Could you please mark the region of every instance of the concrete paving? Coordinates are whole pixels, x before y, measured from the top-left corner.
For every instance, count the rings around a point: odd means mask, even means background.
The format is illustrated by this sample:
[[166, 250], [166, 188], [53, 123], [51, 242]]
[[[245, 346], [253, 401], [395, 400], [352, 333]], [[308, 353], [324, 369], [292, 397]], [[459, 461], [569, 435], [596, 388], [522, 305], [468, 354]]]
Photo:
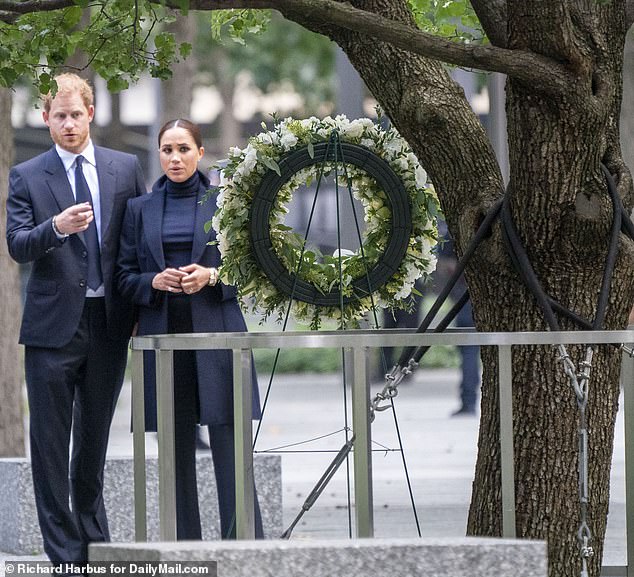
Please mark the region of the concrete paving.
[[[403, 455], [406, 461], [421, 533], [425, 537], [464, 537], [476, 454], [478, 417], [449, 417], [458, 406], [459, 371], [455, 370], [418, 370], [400, 385], [400, 393], [396, 399], [396, 419], [390, 410], [377, 414], [372, 430], [374, 445], [373, 459], [374, 511], [375, 535], [379, 537], [416, 537], [418, 533], [404, 472]], [[350, 409], [344, 410], [344, 396], [349, 406], [351, 398], [349, 387], [344, 391], [341, 375], [278, 375], [272, 382], [266, 410], [256, 445], [256, 452], [277, 449], [282, 453], [283, 508], [284, 526], [288, 527], [299, 511], [305, 499], [345, 440], [344, 427], [351, 426]], [[348, 512], [347, 468], [344, 464], [311, 510], [306, 513], [293, 532], [292, 539], [345, 538], [353, 531], [349, 520], [355, 516]], [[613, 464], [610, 513], [604, 565], [621, 565], [625, 564], [624, 461], [623, 418], [619, 414]], [[130, 386], [126, 382], [115, 416], [109, 449], [109, 455], [132, 455], [132, 437], [129, 431], [130, 415]], [[147, 434], [147, 449], [150, 454], [156, 451], [155, 435]], [[263, 400], [269, 380], [267, 376], [260, 376], [260, 386]], [[0, 576], [4, 571], [3, 561], [16, 558], [0, 552]], [[395, 450], [399, 447], [396, 422], [402, 441], [404, 453]], [[373, 387], [373, 394], [382, 388], [382, 382]]]

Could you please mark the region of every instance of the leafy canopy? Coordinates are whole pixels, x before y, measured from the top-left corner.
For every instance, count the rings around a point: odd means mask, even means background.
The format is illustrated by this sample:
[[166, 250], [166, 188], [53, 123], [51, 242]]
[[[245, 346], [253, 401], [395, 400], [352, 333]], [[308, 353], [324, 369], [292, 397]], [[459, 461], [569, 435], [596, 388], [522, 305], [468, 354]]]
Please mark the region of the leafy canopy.
[[[51, 88], [51, 79], [78, 51], [83, 55], [74, 66], [79, 70], [90, 67], [107, 81], [109, 90], [118, 91], [128, 87], [143, 73], [148, 73], [154, 77], [164, 79], [169, 77], [172, 63], [186, 57], [192, 50], [192, 45], [177, 42], [173, 34], [164, 30], [163, 24], [173, 21], [179, 12], [166, 7], [164, 0], [74, 0], [74, 6], [54, 11], [39, 11], [23, 15], [12, 21], [0, 21], [0, 86], [10, 87], [23, 78], [29, 80], [44, 94]], [[468, 0], [408, 0], [417, 22], [422, 29], [459, 41], [469, 42], [486, 40]], [[244, 44], [249, 35], [259, 34], [270, 24], [271, 10], [234, 10], [212, 11], [211, 30], [213, 38], [228, 38], [239, 44]], [[186, 14], [189, 6], [188, 0], [179, 0], [180, 12]]]
[[[36, 12], [22, 16], [13, 22], [0, 22], [0, 86], [10, 87], [23, 77], [30, 78], [43, 94], [51, 89], [51, 77], [79, 50], [85, 55], [76, 67], [82, 69], [90, 66], [106, 80], [111, 91], [119, 91], [138, 79], [140, 73], [147, 72], [158, 78], [169, 78], [171, 63], [190, 54], [191, 46], [186, 43], [177, 44], [172, 34], [161, 31], [159, 24], [173, 21], [178, 14], [157, 3], [146, 0], [75, 0], [75, 6], [48, 12]], [[183, 3], [184, 11], [188, 2]]]

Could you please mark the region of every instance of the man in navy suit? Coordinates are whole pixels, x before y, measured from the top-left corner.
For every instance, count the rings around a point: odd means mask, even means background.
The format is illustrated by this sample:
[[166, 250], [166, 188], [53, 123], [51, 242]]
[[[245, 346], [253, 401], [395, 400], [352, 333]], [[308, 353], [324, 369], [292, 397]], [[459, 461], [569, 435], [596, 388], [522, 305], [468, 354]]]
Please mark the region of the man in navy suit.
[[36, 505], [45, 551], [54, 564], [87, 562], [87, 543], [110, 540], [103, 498], [103, 474], [110, 424], [123, 380], [134, 313], [132, 306], [121, 298], [112, 282], [126, 200], [145, 193], [144, 179], [136, 156], [92, 145], [89, 128], [94, 116], [93, 91], [86, 81], [71, 73], [57, 76], [57, 93], [44, 98], [43, 117], [55, 145], [48, 151], [10, 170], [7, 209], [7, 239], [10, 255], [20, 263], [32, 262], [19, 340], [25, 347], [25, 369], [30, 415], [30, 447]]

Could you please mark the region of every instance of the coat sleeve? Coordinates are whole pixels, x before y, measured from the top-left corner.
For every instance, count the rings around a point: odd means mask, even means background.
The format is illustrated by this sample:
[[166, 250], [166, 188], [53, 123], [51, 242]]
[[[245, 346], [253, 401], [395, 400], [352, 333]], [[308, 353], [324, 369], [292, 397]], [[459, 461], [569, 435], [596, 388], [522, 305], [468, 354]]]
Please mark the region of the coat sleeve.
[[115, 280], [118, 290], [124, 298], [140, 306], [153, 307], [159, 307], [163, 298], [161, 291], [155, 290], [152, 286], [152, 281], [157, 271], [144, 271], [140, 268], [137, 247], [143, 242], [142, 233], [139, 229], [140, 216], [138, 209], [131, 205], [133, 199], [128, 201], [124, 217], [121, 235], [120, 244], [115, 273]]
[[29, 189], [22, 176], [14, 167], [9, 173], [9, 188], [6, 208], [7, 214], [6, 238], [9, 252], [13, 259], [20, 263], [27, 263], [35, 260], [45, 255], [56, 248], [62, 246], [66, 239], [59, 239], [55, 234], [52, 227], [52, 217], [36, 224], [32, 201]]

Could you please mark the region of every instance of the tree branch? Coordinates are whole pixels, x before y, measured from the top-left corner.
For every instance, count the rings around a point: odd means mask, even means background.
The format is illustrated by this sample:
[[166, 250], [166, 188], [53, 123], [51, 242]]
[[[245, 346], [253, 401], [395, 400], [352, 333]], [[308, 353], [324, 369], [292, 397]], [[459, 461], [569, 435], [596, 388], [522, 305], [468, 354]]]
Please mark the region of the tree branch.
[[506, 2], [503, 0], [471, 0], [471, 4], [488, 38], [493, 45], [503, 48], [507, 48], [507, 23]]
[[74, 0], [27, 0], [23, 1], [11, 0], [0, 0], [0, 11], [16, 13], [17, 14], [25, 14], [35, 12], [53, 11], [75, 5]]
[[[569, 70], [559, 62], [531, 52], [487, 46], [479, 46], [456, 43], [422, 31], [409, 25], [382, 17], [375, 13], [356, 8], [347, 3], [334, 0], [234, 0], [231, 8], [269, 8], [277, 10], [290, 19], [295, 15], [299, 18], [333, 25], [359, 33], [369, 35], [412, 53], [458, 66], [502, 73], [528, 84], [548, 94], [561, 94], [569, 91], [576, 81]], [[222, 0], [191, 0], [190, 9], [209, 10], [226, 9], [226, 2]]]
[[279, 12], [286, 13], [301, 12], [303, 17], [324, 21], [355, 32], [369, 35], [407, 51], [432, 59], [463, 67], [502, 73], [550, 94], [561, 94], [569, 91], [571, 84], [575, 82], [568, 68], [556, 61], [549, 58], [532, 52], [487, 46], [463, 44], [448, 40], [403, 23], [384, 18], [374, 13], [352, 7], [348, 4], [332, 0], [279, 0], [275, 3]]
[[[546, 57], [526, 51], [505, 49], [493, 46], [480, 46], [460, 44], [429, 34], [409, 25], [382, 17], [374, 13], [356, 8], [347, 3], [334, 0], [232, 0], [230, 8], [262, 8], [275, 9], [291, 19], [295, 16], [325, 23], [374, 37], [404, 50], [429, 58], [464, 67], [503, 73], [549, 94], [561, 94], [569, 91], [576, 81], [571, 72], [562, 64]], [[0, 0], [0, 10], [24, 13], [54, 10], [74, 5], [73, 0], [27, 0], [23, 2]], [[190, 10], [227, 10], [227, 0], [190, 0]], [[168, 0], [167, 5], [177, 9], [181, 4], [176, 0]], [[482, 7], [487, 0], [479, 0], [476, 4]], [[488, 0], [499, 6], [501, 0]], [[493, 14], [491, 10], [483, 10], [482, 13]], [[494, 23], [489, 19], [489, 26]]]

